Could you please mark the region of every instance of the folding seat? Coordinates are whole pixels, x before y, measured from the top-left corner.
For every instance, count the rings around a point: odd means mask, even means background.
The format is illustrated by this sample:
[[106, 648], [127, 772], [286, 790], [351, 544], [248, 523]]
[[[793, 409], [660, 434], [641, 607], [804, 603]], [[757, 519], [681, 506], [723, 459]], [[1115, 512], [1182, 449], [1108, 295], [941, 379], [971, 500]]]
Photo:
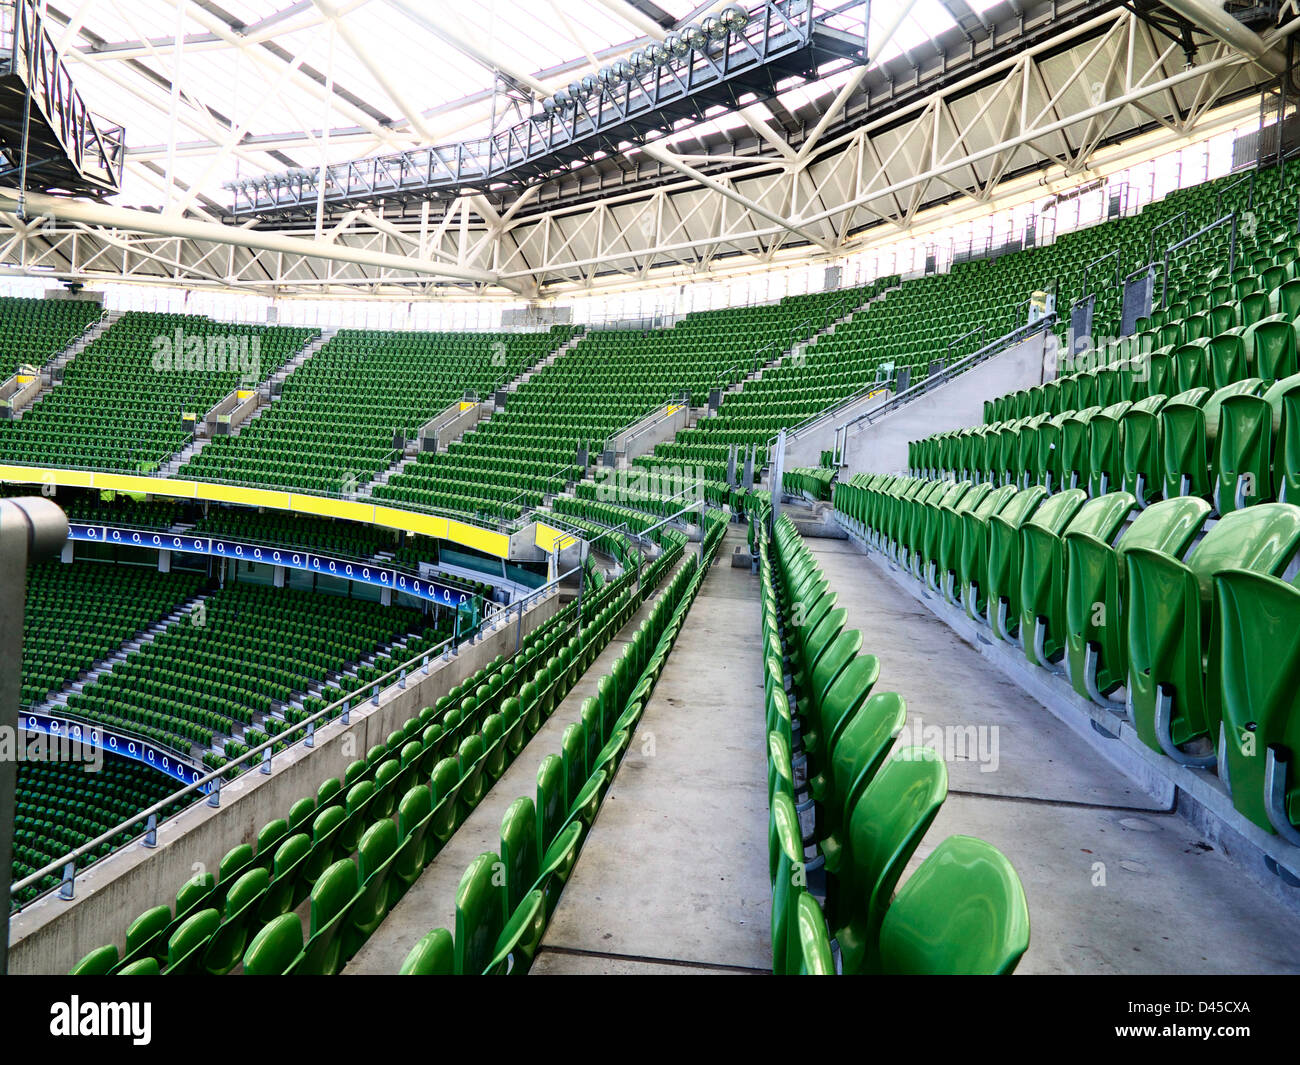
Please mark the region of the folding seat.
[[[308, 886], [313, 885], [330, 865], [343, 856], [344, 848], [340, 838], [348, 821], [348, 814], [344, 808], [337, 806], [329, 806], [319, 812], [313, 822], [311, 851], [303, 868], [303, 879]], [[348, 848], [346, 853], [350, 854], [354, 848]]]
[[1035, 486], [1016, 493], [998, 513], [990, 517], [987, 527], [987, 554], [983, 565], [978, 571], [978, 587], [972, 588], [972, 596], [967, 602], [967, 613], [975, 620], [983, 620], [978, 610], [981, 596], [986, 597], [988, 616], [996, 635], [1005, 640], [1012, 640], [1014, 635], [1007, 625], [1018, 625], [1021, 546], [1020, 529], [1044, 499], [1050, 499], [1042, 486]]
[[772, 878], [772, 893], [770, 940], [772, 948], [773, 970], [776, 975], [789, 975], [792, 971], [790, 967], [797, 953], [797, 906], [800, 898], [805, 894], [804, 853], [798, 817], [793, 800], [789, 795], [779, 792], [772, 797], [769, 818], [770, 869]]
[[1218, 664], [1222, 720], [1218, 745], [1218, 773], [1227, 786], [1236, 809], [1258, 827], [1300, 847], [1300, 788], [1293, 762], [1294, 751], [1300, 750], [1300, 646], [1294, 636], [1300, 624], [1300, 589], [1273, 576], [1241, 569], [1224, 569], [1213, 574], [1214, 596], [1222, 638]]
[[961, 496], [955, 504], [938, 512], [939, 526], [936, 540], [937, 548], [933, 566], [926, 578], [933, 590], [940, 591], [949, 602], [953, 602], [953, 587], [959, 562], [963, 529], [963, 516], [974, 512], [995, 489], [989, 484], [977, 484]]
[[[956, 586], [968, 614], [973, 618], [982, 616], [986, 608], [987, 592], [987, 568], [991, 519], [1002, 511], [1019, 493], [1013, 486], [1002, 486], [991, 490], [975, 509], [961, 513], [961, 538], [957, 556]], [[1038, 486], [1039, 499], [1046, 491]], [[956, 601], [953, 595], [949, 601]]]
[[463, 875], [456, 894], [454, 945], [455, 970], [458, 975], [481, 975], [495, 955], [497, 941], [505, 925], [504, 885], [498, 884], [495, 870], [499, 862], [499, 856], [491, 851], [476, 856]]
[[1212, 437], [1217, 433], [1218, 406], [1227, 395], [1257, 388], [1259, 383], [1256, 378], [1246, 382], [1239, 382], [1213, 394], [1215, 403], [1212, 416], [1206, 409], [1212, 397], [1207, 388], [1196, 388], [1173, 396], [1163, 406], [1160, 411], [1163, 478], [1163, 490], [1166, 498], [1182, 495], [1210, 496], [1209, 457]]
[[445, 929], [439, 928], [431, 931], [421, 938], [406, 956], [399, 970], [399, 975], [455, 975], [455, 952], [452, 934]]
[[1250, 363], [1242, 330], [1234, 329], [1215, 336], [1208, 344], [1209, 378], [1200, 382], [1216, 390], [1234, 382], [1248, 377]]
[[309, 936], [301, 952], [294, 961], [292, 971], [299, 975], [334, 975], [342, 966], [344, 959], [342, 951], [347, 918], [358, 893], [357, 866], [349, 859], [342, 859], [329, 867], [316, 882], [311, 892]]
[[311, 838], [305, 831], [288, 837], [279, 844], [274, 854], [270, 881], [266, 891], [259, 903], [255, 920], [256, 924], [264, 924], [298, 906], [307, 895], [309, 888], [305, 878], [306, 866], [312, 852]]
[[895, 751], [864, 790], [849, 816], [845, 850], [840, 862], [838, 876], [828, 878], [827, 910], [840, 950], [842, 971], [847, 975], [878, 970], [878, 929], [904, 868], [939, 811], [947, 792], [947, 770], [941, 754], [928, 747], [911, 747]]
[[106, 945], [92, 950], [77, 962], [69, 972], [69, 975], [83, 975], [88, 976], [107, 975], [114, 971], [118, 964], [118, 951], [116, 945]]
[[361, 779], [348, 790], [346, 801], [346, 819], [336, 838], [336, 844], [341, 855], [349, 855], [355, 852], [362, 834], [374, 818], [371, 811], [372, 804], [375, 794], [375, 786], [373, 780]]
[[1276, 576], [1284, 572], [1300, 545], [1300, 508], [1273, 502], [1226, 514], [1182, 560], [1144, 548], [1129, 548], [1125, 555], [1129, 601], [1127, 617], [1129, 702], [1135, 731], [1147, 746], [1168, 755], [1180, 764], [1204, 767], [1215, 764], [1214, 753], [1181, 750], [1190, 741], [1212, 750], [1219, 731], [1219, 655], [1220, 629], [1211, 598], [1211, 576], [1224, 569], [1239, 569]]
[[270, 884], [270, 874], [266, 868], [258, 866], [242, 874], [231, 888], [225, 900], [225, 917], [210, 938], [203, 953], [200, 968], [209, 975], [226, 975], [239, 964], [248, 941], [250, 927], [254, 925], [259, 906]]
[[198, 874], [184, 883], [177, 893], [172, 919], [156, 940], [156, 952], [154, 956], [160, 960], [165, 960], [169, 942], [186, 920], [200, 909], [211, 906], [217, 881], [212, 873]]
[[950, 482], [947, 489], [936, 498], [932, 496], [918, 506], [917, 533], [914, 546], [912, 571], [914, 576], [925, 581], [930, 587], [935, 588], [933, 570], [939, 554], [939, 545], [945, 512], [951, 511], [974, 486], [968, 481]]
[[1090, 427], [1091, 420], [1102, 408], [1092, 406], [1060, 416], [1060, 433], [1056, 461], [1059, 478], [1057, 484], [1074, 488], [1088, 485], [1090, 476], [1089, 461]]
[[1103, 495], [1122, 482], [1123, 476], [1121, 437], [1121, 424], [1123, 417], [1132, 405], [1128, 400], [1123, 400], [1097, 411], [1088, 422], [1088, 464], [1089, 476], [1087, 490], [1091, 496]]
[[812, 894], [804, 893], [799, 897], [796, 909], [796, 937], [798, 945], [797, 967], [787, 971], [795, 975], [835, 975], [834, 960], [825, 920], [816, 898]]
[[1022, 885], [1010, 863], [995, 847], [969, 836], [950, 836], [938, 845], [899, 890], [882, 919], [879, 942], [881, 970], [885, 975], [1006, 975], [1014, 971], [1030, 942], [1029, 915]]
[[389, 906], [394, 905], [414, 883], [436, 852], [437, 840], [428, 832], [433, 823], [432, 793], [428, 785], [416, 785], [404, 794], [398, 805], [398, 829], [401, 840], [389, 879]]
[[1073, 522], [1064, 532], [1065, 574], [1064, 618], [1067, 673], [1075, 690], [1100, 706], [1114, 708], [1116, 704], [1107, 696], [1126, 681], [1127, 664], [1123, 605], [1125, 600], [1123, 555], [1130, 547], [1146, 547], [1181, 559], [1209, 513], [1209, 503], [1196, 497], [1182, 497], [1155, 503], [1137, 515], [1118, 541], [1108, 519], [1094, 525]]
[[496, 944], [495, 954], [484, 970], [484, 975], [526, 975], [545, 932], [547, 918], [545, 897], [540, 890], [530, 891], [515, 909], [503, 928]]
[[198, 911], [185, 919], [168, 940], [166, 965], [162, 970], [162, 975], [186, 975], [198, 972], [204, 950], [221, 923], [220, 912], [213, 907]]
[[1040, 422], [1034, 430], [1033, 437], [1036, 452], [1029, 480], [1031, 485], [1038, 485], [1050, 492], [1058, 489], [1062, 483], [1062, 425], [1073, 413], [1072, 409], [1053, 416]]
[[537, 880], [533, 888], [542, 892], [546, 907], [545, 912], [548, 920], [553, 913], [563, 887], [572, 871], [584, 833], [584, 825], [577, 820], [564, 825], [544, 851]]
[[371, 824], [362, 837], [358, 847], [358, 890], [348, 909], [347, 918], [342, 931], [342, 961], [351, 958], [387, 915], [390, 903], [389, 882], [400, 848], [399, 830], [391, 819], [384, 817]]
[[820, 773], [809, 779], [809, 789], [816, 804], [816, 818], [818, 839], [828, 871], [835, 872], [838, 867], [848, 815], [888, 754], [903, 726], [906, 716], [906, 703], [897, 693], [889, 692], [871, 695], [844, 726]]
[[286, 975], [291, 969], [303, 950], [303, 934], [301, 922], [296, 914], [287, 913], [272, 920], [255, 935], [243, 958], [243, 975]]
[[1283, 315], [1272, 315], [1247, 328], [1243, 337], [1250, 361], [1250, 375], [1270, 382], [1298, 373], [1296, 336], [1293, 323]]
[[1066, 642], [1066, 566], [1064, 537], [1072, 532], [1108, 546], [1137, 504], [1129, 493], [1112, 493], [1084, 502], [1078, 497], [1066, 501], [1067, 492], [1048, 499], [1022, 527], [1021, 611], [1020, 628], [1026, 656], [1031, 663], [1053, 672], [1062, 672], [1058, 662]]

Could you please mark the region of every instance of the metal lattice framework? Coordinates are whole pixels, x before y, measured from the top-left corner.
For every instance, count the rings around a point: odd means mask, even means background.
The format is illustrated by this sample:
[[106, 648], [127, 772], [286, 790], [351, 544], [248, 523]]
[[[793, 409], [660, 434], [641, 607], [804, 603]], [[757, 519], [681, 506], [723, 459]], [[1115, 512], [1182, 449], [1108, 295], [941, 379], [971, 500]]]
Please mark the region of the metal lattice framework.
[[[225, 287], [279, 295], [341, 293], [410, 295], [445, 290], [530, 297], [596, 286], [633, 283], [670, 272], [698, 274], [727, 265], [761, 266], [793, 255], [830, 258], [908, 231], [923, 210], [941, 203], [988, 207], [1012, 182], [1082, 175], [1140, 133], [1151, 143], [1179, 146], [1232, 104], [1243, 119], [1257, 112], [1260, 88], [1276, 83], [1290, 20], [1257, 32], [1213, 10], [1211, 0], [1172, 0], [1165, 14], [1180, 31], [1173, 34], [1146, 9], [1085, 0], [1054, 0], [1031, 7], [1007, 0], [1004, 26], [973, 14], [961, 0], [946, 0], [968, 42], [933, 42], [935, 52], [859, 67], [795, 115], [777, 101], [741, 110], [742, 126], [688, 141], [678, 136], [652, 141], [565, 177], [401, 205], [348, 205], [300, 222], [225, 225], [193, 189], [174, 193], [171, 208], [153, 213], [32, 195], [26, 221], [16, 218], [16, 197], [0, 188], [0, 262], [70, 280], [118, 279]], [[647, 40], [668, 30], [622, 0], [601, 0]], [[870, 50], [877, 56], [916, 0], [901, 0]], [[249, 148], [225, 131], [226, 152]], [[363, 140], [365, 135], [340, 128], [338, 136]], [[382, 145], [404, 138], [388, 129]], [[910, 87], [899, 75], [912, 69]]]

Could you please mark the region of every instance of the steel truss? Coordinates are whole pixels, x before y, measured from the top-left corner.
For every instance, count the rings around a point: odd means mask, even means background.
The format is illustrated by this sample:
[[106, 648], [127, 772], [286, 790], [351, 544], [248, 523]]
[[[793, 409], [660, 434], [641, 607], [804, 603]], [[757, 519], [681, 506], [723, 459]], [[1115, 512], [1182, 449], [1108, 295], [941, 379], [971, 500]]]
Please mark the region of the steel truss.
[[[865, 119], [853, 130], [829, 135], [855, 90], [850, 79], [797, 150], [772, 133], [767, 157], [696, 155], [655, 142], [626, 157], [630, 174], [654, 171], [672, 178], [654, 188], [604, 194], [597, 203], [546, 203], [541, 185], [529, 186], [503, 209], [474, 194], [422, 206], [418, 217], [386, 218], [382, 209], [351, 208], [329, 223], [313, 246], [311, 227], [207, 226], [201, 234], [163, 217], [100, 216], [92, 204], [75, 213], [59, 202], [47, 205], [54, 224], [24, 226], [10, 216], [8, 237], [0, 230], [0, 260], [78, 280], [117, 278], [223, 286], [280, 295], [337, 292], [405, 294], [453, 285], [480, 293], [532, 297], [572, 288], [643, 281], [665, 266], [703, 272], [724, 259], [759, 266], [795, 251], [816, 256], [842, 255], [886, 232], [907, 233], [921, 210], [944, 201], [989, 205], [1001, 183], [1049, 167], [1068, 176], [1087, 174], [1099, 151], [1141, 132], [1156, 131], [1178, 146], [1205, 124], [1208, 114], [1229, 102], [1254, 101], [1295, 20], [1242, 44], [1196, 27], [1192, 62], [1187, 64], [1183, 41], [1164, 34], [1131, 10], [1120, 8], [1095, 17], [911, 103]], [[0, 192], [0, 211], [14, 211]]]

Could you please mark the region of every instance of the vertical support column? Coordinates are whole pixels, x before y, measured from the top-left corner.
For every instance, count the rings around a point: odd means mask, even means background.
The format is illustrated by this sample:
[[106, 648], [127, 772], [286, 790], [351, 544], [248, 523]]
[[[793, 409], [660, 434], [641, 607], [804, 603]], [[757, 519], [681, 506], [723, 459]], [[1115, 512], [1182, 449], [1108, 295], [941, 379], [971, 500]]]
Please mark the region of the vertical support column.
[[[25, 497], [0, 501], [0, 728], [16, 738], [18, 731], [23, 631], [27, 565], [32, 562], [54, 557], [67, 541], [68, 523], [63, 511], [48, 498]], [[6, 975], [9, 937], [8, 905], [11, 897], [13, 836], [15, 826], [17, 757], [0, 759], [0, 893], [6, 912], [0, 923], [0, 975]]]

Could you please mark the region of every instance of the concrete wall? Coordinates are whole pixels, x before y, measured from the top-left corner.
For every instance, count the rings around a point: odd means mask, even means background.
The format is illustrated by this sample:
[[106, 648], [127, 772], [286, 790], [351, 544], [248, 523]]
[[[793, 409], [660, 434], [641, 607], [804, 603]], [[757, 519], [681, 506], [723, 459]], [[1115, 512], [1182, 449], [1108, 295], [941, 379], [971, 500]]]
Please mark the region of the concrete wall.
[[[1055, 338], [1049, 333], [1037, 334], [978, 365], [871, 424], [864, 422], [850, 428], [844, 445], [842, 481], [857, 472], [890, 473], [907, 469], [908, 443], [940, 431], [981, 424], [984, 416], [984, 402], [1009, 392], [1036, 386], [1055, 376]], [[839, 413], [816, 430], [787, 445], [785, 469], [819, 465], [821, 451], [833, 447], [835, 426], [844, 424], [849, 416]], [[881, 405], [881, 399], [873, 400], [865, 409]]]
[[275, 757], [270, 776], [255, 769], [222, 787], [220, 808], [212, 808], [203, 800], [160, 826], [155, 850], [133, 844], [94, 865], [76, 878], [74, 899], [65, 901], [52, 894], [35, 902], [11, 920], [9, 970], [13, 974], [64, 974], [88, 951], [109, 942], [121, 947], [125, 928], [141, 911], [161, 903], [173, 904], [176, 892], [193, 875], [216, 871], [222, 857], [240, 843], [255, 844], [257, 831], [268, 822], [286, 816], [294, 801], [315, 794], [320, 783], [331, 776], [342, 778], [346, 767], [414, 715], [499, 654], [513, 656], [517, 635], [526, 635], [559, 612], [562, 596], [555, 592], [527, 611], [522, 621], [504, 625], [471, 644], [463, 644], [455, 658], [432, 661], [427, 678], [417, 670], [403, 690], [394, 685], [381, 694], [380, 705], [353, 710], [348, 727], [336, 720], [316, 732], [314, 750], [299, 745]]
[[427, 437], [437, 436], [438, 451], [445, 451], [448, 445], [458, 439], [491, 413], [490, 403], [485, 402], [475, 404], [462, 411], [458, 400], [421, 427], [417, 435], [417, 440], [422, 441]]
[[629, 464], [639, 456], [651, 452], [658, 443], [670, 440], [687, 425], [691, 412], [688, 404], [681, 404], [670, 414], [665, 414], [663, 410], [657, 411], [620, 434], [615, 440], [615, 450], [622, 464]]

